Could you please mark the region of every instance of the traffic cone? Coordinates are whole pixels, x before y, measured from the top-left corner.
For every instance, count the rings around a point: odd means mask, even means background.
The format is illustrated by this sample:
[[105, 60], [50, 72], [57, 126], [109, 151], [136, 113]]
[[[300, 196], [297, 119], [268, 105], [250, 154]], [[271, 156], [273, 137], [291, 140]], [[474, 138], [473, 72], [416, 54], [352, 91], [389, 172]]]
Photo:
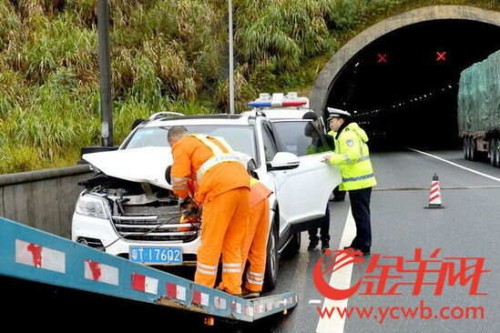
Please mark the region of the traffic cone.
[[429, 193], [429, 199], [428, 206], [425, 208], [443, 208], [440, 188], [439, 179], [436, 173], [433, 176]]

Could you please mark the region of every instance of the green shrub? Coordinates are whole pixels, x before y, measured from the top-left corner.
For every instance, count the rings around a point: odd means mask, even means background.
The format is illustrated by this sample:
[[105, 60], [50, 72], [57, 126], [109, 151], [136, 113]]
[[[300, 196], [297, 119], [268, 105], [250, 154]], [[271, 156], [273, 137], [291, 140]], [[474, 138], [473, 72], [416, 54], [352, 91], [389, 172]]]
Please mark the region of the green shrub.
[[[81, 147], [101, 144], [101, 127], [97, 17], [95, 0], [24, 0], [0, 2], [0, 92], [0, 172], [5, 173], [76, 164]], [[229, 112], [228, 62], [228, 9], [226, 0], [110, 0], [110, 34], [113, 111], [113, 142], [118, 145], [128, 133], [133, 121], [163, 110], [182, 112], [188, 114]], [[387, 17], [423, 6], [441, 4], [470, 5], [500, 11], [500, 1], [486, 0], [233, 0], [235, 108], [239, 112], [246, 109], [246, 103], [262, 91], [297, 91], [307, 94], [319, 71], [335, 51], [356, 34]]]

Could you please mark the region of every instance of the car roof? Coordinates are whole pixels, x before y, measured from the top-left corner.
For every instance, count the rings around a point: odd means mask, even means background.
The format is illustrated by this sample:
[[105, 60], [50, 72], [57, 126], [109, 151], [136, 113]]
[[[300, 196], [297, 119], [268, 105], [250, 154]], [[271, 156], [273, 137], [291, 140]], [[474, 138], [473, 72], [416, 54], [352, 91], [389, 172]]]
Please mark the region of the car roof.
[[302, 107], [279, 107], [275, 108], [255, 108], [251, 110], [244, 111], [238, 114], [228, 114], [224, 113], [210, 114], [183, 115], [182, 113], [164, 111], [155, 113], [137, 127], [145, 128], [181, 125], [195, 125], [199, 124], [208, 125], [248, 125], [251, 119], [255, 119], [260, 116], [270, 120], [298, 120], [303, 118], [304, 114], [313, 110]]
[[244, 115], [240, 114], [236, 115], [224, 114], [200, 114], [196, 115], [172, 116], [163, 116], [155, 117], [151, 116], [151, 117], [139, 126], [144, 127], [159, 127], [167, 125], [171, 126], [180, 125], [192, 125], [201, 124], [201, 123], [205, 125], [214, 124], [222, 125], [227, 124], [235, 124], [248, 125], [250, 115]]
[[271, 108], [267, 109], [256, 109], [242, 112], [242, 113], [234, 115], [226, 114], [206, 114], [177, 116], [173, 116], [150, 118], [138, 126], [147, 128], [154, 127], [181, 125], [195, 125], [201, 123], [205, 125], [213, 124], [224, 125], [224, 124], [231, 125], [239, 124], [242, 125], [249, 125], [250, 120], [262, 116], [270, 120], [295, 120], [302, 119], [304, 114], [311, 111], [311, 109], [283, 108]]
[[306, 108], [301, 108], [289, 107], [290, 108], [283, 107], [280, 108], [263, 108], [255, 109], [251, 111], [247, 111], [244, 113], [253, 114], [259, 112], [263, 114], [266, 118], [271, 119], [302, 119], [305, 114], [313, 110]]

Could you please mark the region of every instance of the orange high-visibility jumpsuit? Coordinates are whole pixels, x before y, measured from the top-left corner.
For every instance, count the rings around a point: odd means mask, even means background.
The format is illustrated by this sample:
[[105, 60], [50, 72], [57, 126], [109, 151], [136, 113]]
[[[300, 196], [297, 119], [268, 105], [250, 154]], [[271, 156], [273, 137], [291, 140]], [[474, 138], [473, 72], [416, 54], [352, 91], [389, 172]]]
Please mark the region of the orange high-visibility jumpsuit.
[[197, 265], [194, 282], [214, 288], [219, 261], [222, 253], [222, 289], [231, 294], [241, 294], [242, 268], [242, 246], [249, 218], [249, 176], [245, 168], [238, 158], [231, 154], [232, 150], [226, 143], [213, 137], [201, 135], [187, 135], [172, 146], [172, 153], [174, 162], [171, 168], [173, 191], [181, 199], [188, 197], [188, 179], [195, 179], [197, 186], [194, 199], [199, 204], [203, 204], [201, 235], [201, 241], [197, 254]]
[[270, 224], [269, 203], [268, 198], [273, 192], [256, 179], [252, 177], [250, 179], [250, 219], [243, 247], [243, 266], [244, 268], [248, 257], [248, 265], [245, 278], [245, 288], [250, 291], [255, 292], [261, 292], [263, 287], [266, 261], [267, 244]]

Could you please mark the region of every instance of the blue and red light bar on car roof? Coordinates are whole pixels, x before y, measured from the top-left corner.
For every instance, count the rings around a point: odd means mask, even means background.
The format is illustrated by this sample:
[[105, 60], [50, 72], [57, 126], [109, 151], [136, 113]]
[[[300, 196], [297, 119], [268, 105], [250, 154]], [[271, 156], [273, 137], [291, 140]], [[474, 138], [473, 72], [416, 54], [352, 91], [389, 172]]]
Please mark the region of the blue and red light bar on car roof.
[[267, 93], [260, 93], [258, 98], [246, 104], [250, 107], [255, 108], [275, 108], [298, 107], [302, 107], [309, 108], [309, 99], [306, 97], [299, 97], [297, 92], [288, 92], [287, 94], [281, 93], [275, 93], [271, 94]]
[[284, 100], [286, 101], [253, 101], [248, 103], [248, 106], [256, 108], [273, 107], [293, 107], [302, 106], [307, 104], [307, 101], [303, 100], [292, 100], [288, 101]]

